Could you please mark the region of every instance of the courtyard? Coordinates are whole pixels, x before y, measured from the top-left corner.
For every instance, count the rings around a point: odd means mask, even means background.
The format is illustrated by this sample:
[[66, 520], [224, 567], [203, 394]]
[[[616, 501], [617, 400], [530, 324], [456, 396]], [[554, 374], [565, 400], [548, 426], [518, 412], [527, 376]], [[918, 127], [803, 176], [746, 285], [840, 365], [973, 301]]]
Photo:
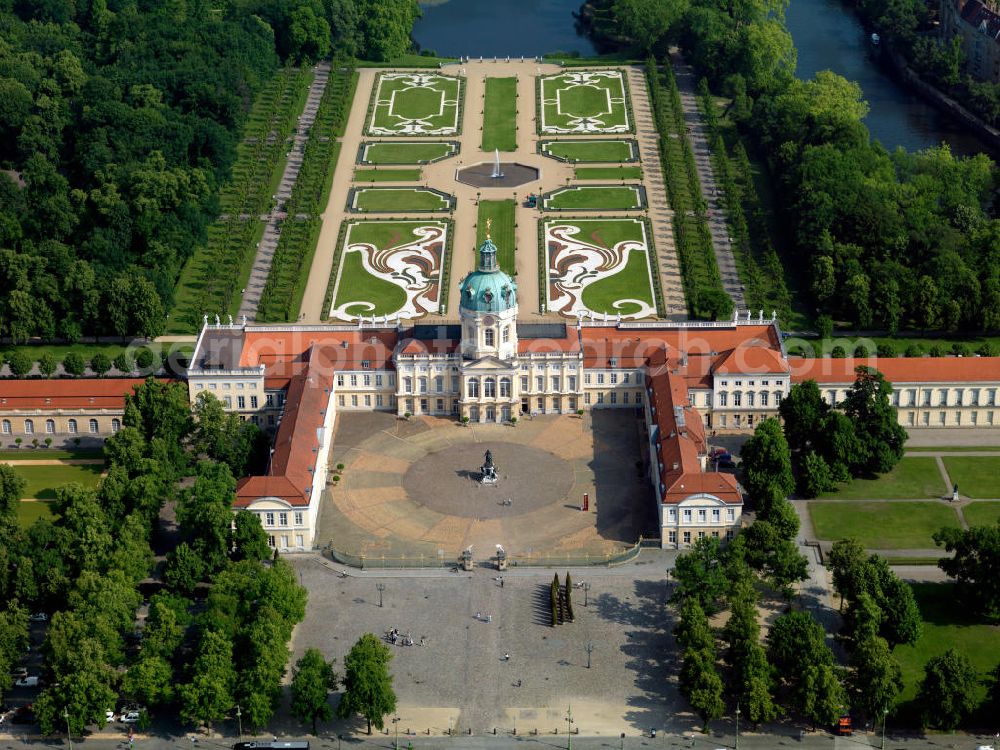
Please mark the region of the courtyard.
[[[450, 729], [459, 734], [517, 734], [527, 736], [537, 729], [539, 742], [553, 742], [556, 729], [565, 748], [566, 711], [570, 706], [580, 735], [618, 738], [620, 731], [632, 736], [653, 726], [693, 727], [695, 721], [670, 678], [674, 656], [673, 621], [665, 606], [671, 589], [664, 566], [651, 564], [615, 570], [572, 571], [575, 583], [588, 583], [587, 606], [582, 588], [572, 589], [575, 620], [552, 629], [548, 619], [548, 589], [554, 571], [517, 569], [505, 574], [503, 587], [487, 569], [468, 573], [426, 572], [406, 577], [341, 576], [313, 555], [291, 558], [310, 594], [306, 618], [297, 628], [292, 645], [292, 663], [310, 646], [337, 660], [338, 670], [353, 643], [366, 631], [381, 636], [393, 627], [413, 638], [414, 646], [390, 645], [393, 657], [389, 665], [397, 698], [401, 747], [406, 733], [442, 735]], [[333, 721], [330, 733], [365, 732], [362, 720]], [[587, 643], [593, 646], [588, 668]]]
[[[513, 565], [602, 562], [632, 547], [640, 536], [656, 534], [655, 510], [648, 482], [636, 471], [641, 423], [631, 410], [605, 410], [583, 416], [557, 415], [526, 418], [515, 425], [475, 424], [464, 426], [451, 419], [416, 417], [406, 420], [387, 413], [342, 413], [338, 418], [330, 465], [344, 464], [342, 478], [328, 488], [320, 514], [317, 545], [334, 547], [339, 558], [370, 567], [411, 565], [439, 567], [456, 562], [461, 551], [471, 546], [478, 563], [494, 555], [497, 543], [505, 547]], [[492, 450], [501, 480], [495, 487], [479, 485], [478, 474], [486, 449]], [[584, 493], [590, 497], [588, 512], [580, 510]]]

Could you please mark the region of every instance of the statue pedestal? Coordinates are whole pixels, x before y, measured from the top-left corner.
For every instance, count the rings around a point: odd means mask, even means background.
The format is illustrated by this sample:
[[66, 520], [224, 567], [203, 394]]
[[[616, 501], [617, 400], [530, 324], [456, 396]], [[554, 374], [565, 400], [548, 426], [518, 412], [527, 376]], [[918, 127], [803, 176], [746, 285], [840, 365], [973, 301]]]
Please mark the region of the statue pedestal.
[[501, 550], [497, 554], [495, 559], [496, 563], [496, 569], [499, 571], [504, 571], [508, 569], [508, 565], [507, 556], [506, 552]]
[[464, 550], [460, 556], [460, 563], [464, 571], [473, 571], [473, 559], [471, 550]]

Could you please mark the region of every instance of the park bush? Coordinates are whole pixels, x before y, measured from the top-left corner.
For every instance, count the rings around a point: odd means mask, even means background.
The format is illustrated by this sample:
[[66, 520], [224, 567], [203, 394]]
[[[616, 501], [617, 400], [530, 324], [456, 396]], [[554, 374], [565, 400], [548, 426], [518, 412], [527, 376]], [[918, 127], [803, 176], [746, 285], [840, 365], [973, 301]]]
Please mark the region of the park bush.
[[33, 368], [34, 362], [31, 356], [24, 351], [18, 350], [7, 356], [6, 360], [12, 375], [19, 378], [22, 378], [29, 374]]
[[127, 351], [123, 351], [116, 356], [113, 361], [114, 366], [121, 374], [130, 374], [134, 369], [135, 361], [132, 355]]
[[97, 376], [103, 376], [110, 370], [112, 363], [108, 356], [101, 352], [97, 352], [90, 360], [90, 368]]
[[71, 352], [67, 353], [63, 360], [63, 367], [66, 373], [73, 376], [79, 376], [83, 374], [86, 368], [86, 363], [82, 355], [77, 352]]

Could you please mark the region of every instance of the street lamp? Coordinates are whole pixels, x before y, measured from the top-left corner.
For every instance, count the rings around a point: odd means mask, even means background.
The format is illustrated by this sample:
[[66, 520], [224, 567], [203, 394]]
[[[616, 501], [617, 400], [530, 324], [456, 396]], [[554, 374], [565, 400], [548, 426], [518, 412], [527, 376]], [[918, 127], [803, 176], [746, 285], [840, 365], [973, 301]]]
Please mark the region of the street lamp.
[[63, 716], [66, 721], [67, 731], [67, 738], [69, 750], [73, 750], [73, 746], [69, 718], [68, 707], [64, 707], [64, 711]]
[[379, 596], [379, 605], [378, 603], [379, 608], [383, 608], [383, 593], [386, 587], [384, 583], [380, 582], [376, 584], [376, 588], [378, 592]]
[[398, 739], [398, 723], [400, 719], [397, 714], [392, 720], [393, 725], [394, 724], [395, 735], [394, 746], [395, 750], [399, 750]]
[[342, 734], [338, 734], [337, 736], [338, 744], [338, 750], [341, 750]]
[[735, 750], [739, 750], [739, 719], [741, 711], [738, 703], [735, 712], [736, 725], [735, 746]]
[[590, 669], [591, 667], [591, 655], [594, 649], [593, 643], [588, 641], [585, 648], [587, 653], [588, 659], [587, 668]]
[[886, 726], [888, 709], [887, 707], [883, 709], [882, 735], [881, 744], [881, 750], [884, 750], [885, 746]]
[[571, 711], [571, 705], [568, 708], [566, 719], [568, 726], [567, 733], [568, 741], [567, 750], [572, 750], [572, 725], [574, 722]]
[[584, 606], [588, 606], [589, 596], [589, 592], [591, 585], [589, 582], [583, 582], [581, 585], [584, 591], [585, 595], [585, 599]]
[[238, 729], [239, 739], [242, 743], [243, 738], [242, 735], [242, 723], [241, 718], [242, 714], [240, 705], [237, 703], [236, 710], [236, 715], [238, 722]]
[[620, 734], [620, 739], [621, 743], [620, 746], [621, 750], [624, 750], [624, 743], [625, 733], [623, 732], [621, 733]]

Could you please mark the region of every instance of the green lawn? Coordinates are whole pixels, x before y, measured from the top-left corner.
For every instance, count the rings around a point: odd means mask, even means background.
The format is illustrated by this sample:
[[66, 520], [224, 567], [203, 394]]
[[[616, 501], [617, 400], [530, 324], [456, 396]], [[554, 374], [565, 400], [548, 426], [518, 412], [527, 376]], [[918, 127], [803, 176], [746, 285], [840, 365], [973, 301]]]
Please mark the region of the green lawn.
[[639, 166], [623, 166], [621, 167], [584, 167], [575, 169], [575, 178], [581, 180], [619, 180], [642, 179], [642, 168]]
[[1000, 499], [1000, 457], [944, 456], [942, 459], [953, 482], [958, 484], [960, 494], [971, 498], [988, 499]]
[[574, 162], [593, 163], [617, 163], [635, 160], [633, 141], [615, 140], [580, 140], [578, 141], [551, 141], [542, 143], [542, 152]]
[[450, 205], [449, 201], [436, 192], [420, 188], [365, 188], [357, 191], [354, 198], [354, 206], [361, 211], [399, 213], [409, 211], [447, 211]]
[[954, 509], [944, 504], [932, 501], [896, 502], [857, 502], [811, 501], [808, 506], [817, 539], [832, 541], [853, 537], [858, 539], [868, 549], [933, 549], [935, 545], [932, 539], [933, 533], [943, 527], [959, 527], [958, 517]]
[[574, 186], [555, 190], [550, 197], [543, 199], [543, 208], [549, 210], [574, 210], [578, 209], [597, 210], [640, 210], [643, 204], [638, 186]]
[[1000, 518], [1000, 502], [985, 502], [981, 501], [971, 503], [963, 508], [963, 515], [967, 523], [972, 526], [994, 525]]
[[406, 292], [397, 285], [369, 273], [363, 266], [361, 253], [356, 251], [344, 253], [340, 280], [335, 305], [339, 306], [346, 303], [359, 302], [367, 302], [373, 305], [374, 309], [359, 306], [357, 312], [366, 316], [391, 314], [400, 309], [406, 301]]
[[576, 71], [547, 76], [540, 78], [541, 114], [539, 125], [540, 132], [549, 134], [564, 133], [622, 133], [631, 131], [630, 117], [626, 106], [627, 94], [622, 72], [614, 70], [599, 71]]
[[625, 265], [618, 273], [593, 283], [583, 290], [582, 301], [587, 307], [597, 313], [616, 314], [620, 312], [624, 315], [637, 313], [640, 309], [638, 305], [619, 302], [625, 299], [638, 299], [654, 305], [652, 289], [650, 288], [648, 258], [647, 252], [631, 252]]
[[16, 466], [15, 471], [27, 480], [24, 496], [29, 498], [50, 499], [55, 498], [55, 488], [75, 482], [88, 486], [96, 486], [105, 468], [101, 465], [54, 465], [52, 466]]
[[377, 182], [404, 181], [411, 182], [420, 181], [422, 173], [420, 169], [356, 169], [354, 175], [354, 180], [358, 182]]
[[453, 154], [455, 149], [454, 144], [441, 142], [405, 142], [401, 143], [373, 143], [367, 144], [363, 157], [364, 163], [381, 165], [404, 164], [421, 164]]
[[916, 446], [906, 445], [905, 450], [908, 452], [919, 452], [950, 453], [972, 451], [991, 451], [1000, 452], [1000, 447], [996, 446], [965, 446], [961, 447], [949, 446], [944, 447], [938, 446]]
[[[901, 699], [905, 701], [915, 697], [926, 663], [933, 657], [941, 654], [950, 648], [955, 648], [966, 656], [983, 677], [996, 667], [1000, 654], [1000, 627], [970, 613], [967, 607], [957, 605], [953, 584], [912, 584], [914, 593], [924, 621], [922, 637], [913, 646], [897, 646], [893, 652], [901, 665], [904, 687]], [[977, 690], [979, 701], [985, 696], [986, 685], [980, 685]]]
[[485, 79], [485, 90], [482, 147], [483, 151], [515, 151], [517, 142], [516, 116], [517, 112], [517, 79], [513, 77], [507, 78], [489, 78]]
[[52, 521], [55, 517], [52, 507], [54, 503], [51, 501], [40, 500], [42, 501], [24, 501], [18, 503], [16, 513], [18, 522], [21, 528], [25, 529], [34, 524], [34, 522], [40, 518], [45, 518]]
[[372, 95], [372, 103], [367, 133], [375, 136], [452, 135], [459, 133], [462, 89], [461, 79], [451, 76], [423, 73], [385, 72], [380, 74]]
[[487, 219], [492, 219], [491, 239], [497, 248], [497, 260], [502, 270], [509, 274], [513, 275], [516, 269], [515, 258], [515, 203], [513, 199], [491, 201], [481, 200], [478, 208], [477, 229], [477, 248], [485, 238]]
[[903, 499], [936, 498], [944, 496], [950, 489], [946, 487], [933, 457], [905, 457], [891, 471], [874, 479], [855, 479], [845, 484], [840, 485], [838, 490], [825, 493], [820, 497], [827, 498], [854, 499]]

